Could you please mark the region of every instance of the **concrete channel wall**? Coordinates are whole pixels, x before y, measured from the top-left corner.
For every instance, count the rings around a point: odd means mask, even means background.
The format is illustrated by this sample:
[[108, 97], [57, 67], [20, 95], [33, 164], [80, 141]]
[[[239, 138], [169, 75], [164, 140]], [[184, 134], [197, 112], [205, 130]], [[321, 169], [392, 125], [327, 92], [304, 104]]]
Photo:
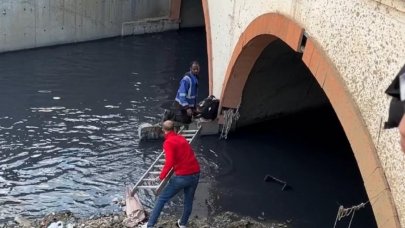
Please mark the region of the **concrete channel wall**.
[[11, 51], [46, 46], [68, 43], [79, 42], [122, 35], [138, 34], [152, 32], [159, 32], [172, 29], [178, 29], [178, 23], [168, 19], [170, 12], [170, 5], [171, 1], [165, 0], [0, 0], [0, 52]]
[[204, 26], [204, 18], [201, 0], [183, 0], [181, 3], [181, 12], [180, 17], [181, 19], [180, 24], [180, 28], [184, 28], [199, 27]]

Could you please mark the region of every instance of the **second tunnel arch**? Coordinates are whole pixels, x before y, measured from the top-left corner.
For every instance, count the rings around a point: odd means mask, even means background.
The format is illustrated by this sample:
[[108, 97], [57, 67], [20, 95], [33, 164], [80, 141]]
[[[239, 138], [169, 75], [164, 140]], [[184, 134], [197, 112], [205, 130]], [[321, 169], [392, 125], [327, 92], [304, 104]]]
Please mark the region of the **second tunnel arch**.
[[[370, 134], [356, 105], [347, 89], [344, 81], [329, 59], [323, 52], [312, 38], [307, 39], [302, 59], [303, 63], [307, 66], [325, 93], [335, 111], [349, 141], [359, 167], [369, 199], [379, 197], [380, 199], [373, 204], [372, 207], [377, 223], [379, 227], [400, 227], [397, 213], [387, 181]], [[300, 51], [304, 29], [293, 21], [283, 15], [275, 13], [269, 13], [260, 16], [250, 23], [240, 37], [234, 49], [227, 68], [220, 98], [221, 102], [220, 109], [225, 108], [237, 108], [242, 100], [243, 90], [250, 72], [261, 53], [269, 44], [278, 39], [282, 40], [295, 51]]]

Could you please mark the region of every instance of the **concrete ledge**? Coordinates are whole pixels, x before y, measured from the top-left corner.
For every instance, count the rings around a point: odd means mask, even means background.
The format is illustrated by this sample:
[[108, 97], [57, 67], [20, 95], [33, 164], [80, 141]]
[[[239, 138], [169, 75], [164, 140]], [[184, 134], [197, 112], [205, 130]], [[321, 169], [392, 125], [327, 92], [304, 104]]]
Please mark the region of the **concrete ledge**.
[[134, 21], [123, 22], [122, 25], [121, 32], [121, 36], [135, 35], [161, 32], [173, 30], [178, 30], [179, 28], [179, 20], [173, 20], [169, 18], [165, 17], [158, 17], [156, 18], [148, 18], [140, 20]]
[[218, 119], [214, 120], [206, 120], [202, 118], [201, 117], [198, 121], [198, 123], [201, 127], [200, 135], [214, 135], [219, 133], [219, 126]]

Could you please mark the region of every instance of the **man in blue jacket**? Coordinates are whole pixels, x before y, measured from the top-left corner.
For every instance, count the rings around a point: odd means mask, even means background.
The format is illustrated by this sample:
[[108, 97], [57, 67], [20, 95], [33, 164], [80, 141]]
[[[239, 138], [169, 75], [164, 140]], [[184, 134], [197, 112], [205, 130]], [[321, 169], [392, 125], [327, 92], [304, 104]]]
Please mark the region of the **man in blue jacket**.
[[165, 115], [164, 120], [171, 119], [175, 121], [188, 124], [191, 123], [193, 114], [196, 114], [196, 107], [197, 103], [196, 101], [198, 93], [198, 75], [200, 71], [200, 66], [197, 61], [193, 61], [190, 67], [190, 71], [185, 73], [185, 74], [181, 80], [175, 99], [174, 106], [175, 111], [173, 119]]

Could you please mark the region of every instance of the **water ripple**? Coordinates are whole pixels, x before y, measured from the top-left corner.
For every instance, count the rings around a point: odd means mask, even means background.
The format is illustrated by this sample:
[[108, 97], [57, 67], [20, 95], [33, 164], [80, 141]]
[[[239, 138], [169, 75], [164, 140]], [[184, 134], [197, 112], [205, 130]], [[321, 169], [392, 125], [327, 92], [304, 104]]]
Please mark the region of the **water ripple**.
[[[174, 95], [178, 85], [169, 75], [176, 74], [174, 67], [170, 64], [170, 70], [161, 72], [147, 61], [138, 61], [151, 54], [160, 58], [161, 48], [150, 41], [154, 37], [133, 37], [118, 41], [112, 40], [53, 48], [45, 48], [1, 56], [0, 66], [2, 73], [0, 80], [0, 107], [5, 107], [0, 115], [0, 222], [14, 219], [15, 214], [30, 217], [38, 217], [54, 211], [69, 210], [80, 216], [96, 215], [101, 211], [107, 213], [121, 209], [112, 203], [112, 199], [122, 195], [126, 184], [135, 182], [160, 152], [162, 146], [158, 142], [153, 145], [141, 145], [137, 136], [137, 128], [140, 122], [160, 122], [161, 105], [170, 94]], [[194, 56], [196, 51], [190, 51], [190, 55]], [[183, 52], [183, 58], [189, 59]], [[185, 60], [184, 67], [189, 64]], [[165, 63], [166, 59], [159, 59]]]

